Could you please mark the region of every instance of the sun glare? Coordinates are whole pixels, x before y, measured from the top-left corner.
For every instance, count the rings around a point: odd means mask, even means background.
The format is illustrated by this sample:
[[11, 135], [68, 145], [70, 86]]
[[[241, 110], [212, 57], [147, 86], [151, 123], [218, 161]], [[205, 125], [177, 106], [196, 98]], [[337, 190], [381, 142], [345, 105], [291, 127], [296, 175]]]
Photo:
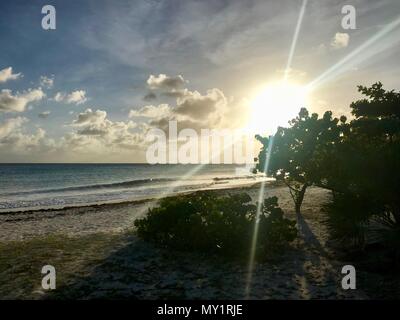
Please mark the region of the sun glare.
[[306, 87], [283, 81], [284, 82], [271, 83], [261, 89], [254, 97], [251, 102], [251, 118], [249, 125], [249, 129], [259, 134], [274, 134], [278, 126], [286, 126], [289, 120], [293, 119], [298, 113], [301, 107], [307, 107], [308, 93]]

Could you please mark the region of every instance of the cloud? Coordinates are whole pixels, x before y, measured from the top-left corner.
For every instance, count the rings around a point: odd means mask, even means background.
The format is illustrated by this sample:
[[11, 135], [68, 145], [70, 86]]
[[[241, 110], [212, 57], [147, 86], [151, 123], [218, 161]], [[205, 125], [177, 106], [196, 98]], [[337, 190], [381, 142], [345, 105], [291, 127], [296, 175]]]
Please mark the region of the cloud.
[[138, 110], [131, 110], [129, 113], [129, 118], [137, 117], [158, 118], [169, 115], [171, 111], [171, 109], [168, 104], [161, 104], [157, 106], [149, 105], [141, 108]]
[[76, 90], [68, 94], [60, 92], [57, 92], [53, 99], [58, 102], [64, 102], [68, 104], [75, 104], [77, 105], [85, 103], [87, 101], [86, 92], [85, 90]]
[[37, 89], [30, 89], [20, 94], [13, 95], [11, 90], [6, 89], [0, 90], [0, 112], [21, 112], [25, 111], [27, 104], [31, 102], [40, 100], [45, 97], [44, 92], [39, 88]]
[[70, 93], [66, 98], [66, 102], [69, 103], [81, 104], [87, 101], [86, 94], [87, 93], [83, 90], [78, 90]]
[[107, 118], [107, 112], [103, 110], [98, 110], [94, 111], [90, 108], [79, 114], [77, 118], [72, 122], [71, 126], [78, 129], [67, 137], [77, 142], [81, 143], [87, 140], [84, 138], [79, 138], [76, 136], [84, 136], [92, 138], [92, 142], [95, 141], [97, 145], [101, 145], [102, 147], [121, 148], [136, 148], [144, 141], [144, 137], [139, 133], [132, 132], [132, 129], [136, 128], [137, 124], [132, 121], [122, 122], [124, 121], [112, 121]]
[[190, 119], [184, 118], [179, 119], [175, 116], [172, 115], [171, 117], [167, 117], [156, 119], [152, 119], [149, 123], [150, 128], [153, 127], [161, 130], [164, 131], [167, 136], [169, 135], [169, 122], [172, 121], [176, 121], [177, 123], [177, 130], [180, 131], [184, 129], [192, 129], [199, 133], [200, 133], [201, 129], [208, 129], [207, 125], [200, 121], [195, 121]]
[[132, 110], [128, 113], [130, 118], [137, 117], [144, 117], [150, 119], [148, 123], [151, 127], [157, 127], [163, 130], [168, 127], [168, 122], [172, 120], [178, 121], [178, 126], [187, 125], [191, 128], [197, 130], [201, 128], [213, 128], [218, 127], [222, 120], [223, 115], [228, 111], [228, 102], [223, 92], [217, 88], [208, 89], [205, 94], [187, 89], [182, 87], [187, 81], [180, 75], [173, 77], [163, 74], [159, 74], [159, 76], [150, 75], [146, 83], [153, 89], [161, 90], [161, 96], [175, 98], [176, 104], [172, 105], [165, 103], [157, 105], [159, 106], [149, 105], [145, 106], [137, 110]]
[[151, 92], [147, 93], [143, 98], [144, 101], [151, 101], [156, 99], [157, 97], [155, 93]]
[[[21, 117], [6, 119], [3, 123], [0, 123], [0, 151], [7, 151], [8, 154], [11, 150], [17, 153], [25, 153], [30, 152], [33, 150], [37, 150], [46, 146], [45, 136], [46, 132], [41, 128], [37, 128], [36, 132], [32, 134], [28, 134], [24, 132], [23, 124], [29, 121], [27, 118]], [[50, 140], [46, 142], [52, 142]]]
[[[283, 21], [296, 21], [299, 8], [287, 2], [263, 1], [252, 1], [251, 6], [244, 1], [235, 1], [182, 1], [177, 5], [162, 1], [145, 1], [140, 4], [136, 2], [124, 5], [122, 10], [116, 3], [111, 10], [105, 10], [101, 22], [95, 21], [82, 30], [83, 44], [94, 49], [104, 51], [115, 59], [129, 65], [156, 68], [161, 68], [167, 72], [174, 70], [187, 71], [192, 70], [198, 74], [210, 73], [209, 67], [215, 67], [215, 63], [222, 64], [226, 62], [232, 67], [250, 60], [254, 57], [268, 59], [271, 55], [271, 39], [277, 48], [284, 47], [287, 51], [287, 42], [286, 33], [291, 35], [293, 31], [293, 25], [288, 25]], [[165, 18], [167, 11], [169, 19]], [[132, 40], [127, 43], [126, 39]]]
[[159, 104], [158, 106], [150, 105], [144, 106], [136, 110], [132, 110], [128, 113], [130, 118], [139, 117], [150, 118], [147, 124], [151, 127], [156, 127], [165, 130], [168, 126], [168, 122], [172, 120], [178, 121], [178, 127], [182, 127], [187, 126], [196, 130], [203, 128], [217, 128], [222, 121], [223, 116], [228, 110], [228, 102], [223, 92], [217, 88], [208, 89], [205, 94], [187, 89], [182, 87], [187, 81], [180, 75], [173, 77], [163, 74], [159, 74], [159, 76], [150, 75], [146, 83], [154, 90], [160, 90], [163, 97], [175, 98], [176, 104], [172, 105], [165, 103]]
[[152, 89], [168, 90], [177, 89], [184, 85], [186, 83], [185, 82], [184, 78], [180, 75], [174, 76], [176, 77], [171, 77], [164, 74], [159, 74], [158, 76], [150, 75], [150, 76], [147, 81], [148, 86]]
[[[130, 118], [137, 117], [144, 117], [149, 118], [147, 125], [151, 128], [158, 128], [168, 133], [168, 122], [173, 120], [178, 122], [178, 128], [190, 128], [198, 131], [201, 129], [214, 129], [237, 128], [243, 127], [248, 120], [249, 110], [249, 102], [243, 100], [237, 101], [232, 98], [228, 99], [221, 89], [215, 88], [209, 89], [203, 94], [196, 90], [192, 91], [186, 88], [178, 88], [163, 92], [160, 97], [165, 96], [175, 98], [176, 104], [170, 104], [164, 103], [157, 106], [152, 105], [148, 105], [136, 110], [132, 110], [128, 113]], [[171, 78], [166, 75], [162, 78]]]
[[84, 112], [79, 114], [77, 119], [73, 121], [73, 125], [78, 126], [80, 126], [88, 124], [92, 124], [101, 123], [105, 121], [107, 115], [106, 111], [99, 110], [93, 111], [89, 108], [84, 111]]
[[350, 37], [348, 33], [339, 33], [339, 32], [335, 34], [331, 41], [331, 47], [335, 49], [338, 49], [343, 48], [348, 46]]
[[[191, 128], [198, 132], [202, 129], [234, 128], [230, 126], [237, 125], [237, 118], [245, 119], [245, 111], [238, 104], [234, 103], [232, 98], [228, 99], [220, 89], [216, 88], [209, 89], [203, 93], [181, 87], [181, 84], [165, 84], [164, 80], [173, 78], [166, 76], [157, 78], [158, 87], [161, 92], [159, 98], [169, 96], [175, 98], [175, 103], [171, 103], [171, 99], [166, 103], [155, 105], [149, 104], [129, 112], [129, 118], [141, 117], [149, 119], [139, 124], [132, 120], [116, 121], [111, 120], [105, 109], [87, 108], [82, 112], [74, 112], [72, 120], [65, 127], [70, 129], [61, 138], [53, 139], [47, 137], [45, 131], [39, 127], [35, 132], [26, 133], [24, 125], [28, 120], [24, 118], [17, 118], [0, 123], [0, 151], [8, 150], [7, 156], [3, 151], [0, 158], [4, 161], [11, 159], [23, 160], [27, 156], [34, 161], [87, 161], [138, 161], [145, 161], [145, 152], [149, 142], [146, 139], [146, 132], [155, 127], [164, 130], [167, 135], [169, 121], [174, 120], [178, 121], [178, 129]], [[0, 94], [4, 96], [0, 101], [3, 110], [7, 104], [7, 110], [14, 109], [22, 110], [19, 100], [25, 99], [25, 106], [28, 101], [43, 95], [36, 95], [33, 89], [13, 96], [10, 90], [3, 90]], [[54, 96], [54, 100], [67, 102], [70, 94], [59, 92]], [[45, 111], [38, 114], [38, 118], [45, 119], [50, 115], [50, 111]]]
[[52, 112], [48, 111], [45, 111], [40, 113], [39, 112], [38, 117], [42, 119], [46, 119], [50, 114]]
[[185, 96], [186, 93], [187, 95], [188, 89], [184, 88], [186, 89], [173, 89], [169, 91], [162, 92], [161, 95], [168, 97], [175, 98], [177, 98]]
[[45, 76], [41, 76], [40, 79], [40, 85], [48, 89], [51, 89], [53, 87], [54, 83], [54, 76], [50, 77]]
[[177, 104], [175, 109], [173, 110], [175, 114], [184, 115], [190, 117], [193, 119], [205, 119], [210, 117], [214, 113], [226, 107], [227, 101], [225, 96], [222, 91], [216, 88], [214, 88], [207, 91], [205, 95], [201, 94], [197, 91], [192, 92], [187, 90], [183, 96], [177, 98]]
[[13, 118], [5, 120], [3, 123], [0, 123], [0, 141], [4, 138], [6, 137], [17, 129], [20, 128], [23, 123], [28, 121], [26, 118], [22, 117], [16, 117], [18, 118]]
[[65, 99], [66, 95], [64, 93], [58, 92], [57, 92], [53, 99], [57, 102], [61, 102]]
[[9, 80], [14, 80], [18, 79], [23, 76], [22, 75], [21, 73], [13, 74], [12, 71], [12, 67], [10, 67], [0, 70], [0, 83], [4, 83], [8, 81]]

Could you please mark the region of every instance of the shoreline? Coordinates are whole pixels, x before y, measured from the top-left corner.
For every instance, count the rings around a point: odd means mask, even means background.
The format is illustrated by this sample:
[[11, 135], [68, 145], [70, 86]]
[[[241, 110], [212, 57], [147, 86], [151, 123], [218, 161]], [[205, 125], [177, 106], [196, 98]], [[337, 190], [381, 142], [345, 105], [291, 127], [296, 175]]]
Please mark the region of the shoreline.
[[[11, 298], [38, 299], [115, 299], [122, 298], [151, 299], [244, 299], [248, 266], [234, 261], [227, 261], [215, 256], [170, 250], [156, 247], [137, 238], [133, 232], [133, 221], [146, 213], [151, 201], [143, 203], [74, 208], [56, 212], [41, 212], [7, 216], [8, 220], [0, 224], [0, 255], [15, 267], [4, 269], [0, 276], [9, 280], [0, 287], [0, 296]], [[341, 269], [343, 263], [336, 259], [327, 245], [328, 233], [322, 222], [324, 218], [320, 213], [321, 204], [329, 200], [329, 191], [311, 187], [304, 201], [303, 219], [315, 236], [317, 244], [300, 235], [277, 259], [254, 265], [251, 299], [361, 299], [367, 298], [362, 291], [346, 292], [340, 289]], [[45, 292], [35, 278], [43, 263], [53, 264], [62, 276], [54, 293]], [[281, 207], [289, 218], [295, 219], [293, 204], [286, 186], [271, 184], [264, 197], [277, 196]], [[247, 192], [255, 202], [258, 197], [258, 184], [247, 187], [213, 190], [222, 194], [238, 192]], [[15, 291], [17, 287], [24, 290]]]
[[[42, 209], [2, 213], [0, 215], [0, 241], [17, 241], [29, 239], [37, 237], [56, 234], [65, 234], [71, 236], [78, 236], [81, 234], [90, 234], [98, 232], [112, 233], [117, 232], [122, 232], [132, 228], [134, 220], [145, 215], [150, 207], [156, 205], [160, 198], [171, 197], [205, 191], [206, 190], [186, 191], [187, 192], [175, 193], [157, 198], [150, 198], [139, 200], [116, 202], [111, 202], [99, 204], [80, 206], [75, 206], [51, 209]], [[224, 194], [225, 193], [246, 192], [253, 195], [252, 198], [257, 199], [256, 195], [258, 194], [260, 182], [252, 183], [226, 187], [209, 189], [208, 191]], [[268, 190], [272, 191], [287, 187], [280, 186], [274, 181], [270, 181]]]
[[[264, 181], [250, 181], [252, 182], [239, 183], [235, 185], [224, 185], [217, 183], [212, 186], [189, 190], [185, 190], [163, 194], [158, 197], [148, 197], [146, 196], [133, 199], [129, 199], [111, 200], [107, 201], [90, 203], [73, 205], [59, 206], [31, 207], [24, 207], [8, 209], [0, 209], [0, 215], [21, 214], [25, 214], [41, 212], [56, 211], [60, 211], [72, 209], [97, 207], [117, 205], [130, 204], [138, 204], [147, 202], [152, 201], [156, 201], [163, 198], [187, 194], [203, 191], [223, 190], [227, 190], [245, 188], [252, 188], [256, 185], [260, 184]], [[273, 180], [264, 180], [268, 184], [275, 184], [279, 182]]]

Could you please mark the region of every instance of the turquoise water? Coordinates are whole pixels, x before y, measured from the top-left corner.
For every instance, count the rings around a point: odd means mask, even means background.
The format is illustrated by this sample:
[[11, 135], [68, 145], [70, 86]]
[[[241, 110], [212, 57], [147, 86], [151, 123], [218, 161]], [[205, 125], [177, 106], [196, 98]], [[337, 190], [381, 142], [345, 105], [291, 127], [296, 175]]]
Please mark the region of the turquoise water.
[[132, 200], [155, 197], [167, 193], [172, 193], [209, 188], [217, 188], [259, 180], [264, 177], [252, 175], [248, 169], [242, 169], [238, 172], [238, 165], [159, 165], [137, 164], [0, 164], [0, 211], [20, 210], [101, 203], [111, 201], [119, 201]]

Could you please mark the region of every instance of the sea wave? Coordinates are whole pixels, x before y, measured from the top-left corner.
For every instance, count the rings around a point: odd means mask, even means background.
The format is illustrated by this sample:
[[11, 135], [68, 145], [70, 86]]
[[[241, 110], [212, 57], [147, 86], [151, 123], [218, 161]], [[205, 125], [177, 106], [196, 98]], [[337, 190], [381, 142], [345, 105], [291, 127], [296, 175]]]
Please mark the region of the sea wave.
[[[24, 191], [2, 193], [1, 196], [19, 196], [39, 194], [47, 194], [67, 192], [82, 191], [90, 191], [112, 189], [122, 189], [126, 188], [142, 186], [150, 184], [163, 183], [174, 182], [179, 180], [179, 178], [149, 178], [145, 179], [138, 179], [126, 181], [110, 183], [105, 183], [86, 185], [65, 187], [61, 188], [57, 188], [39, 189]], [[210, 180], [215, 182], [220, 183], [224, 181], [228, 181], [248, 179], [255, 179], [258, 177], [254, 175], [246, 175], [244, 176], [229, 176], [215, 177], [211, 179], [202, 177], [195, 177], [192, 181], [206, 180]], [[186, 179], [189, 181], [192, 179]]]
[[104, 189], [110, 189], [127, 188], [137, 186], [145, 185], [151, 183], [158, 183], [175, 181], [174, 179], [164, 178], [149, 178], [147, 179], [142, 179], [111, 183], [76, 186], [61, 188], [48, 189], [44, 189], [24, 191], [17, 192], [3, 193], [2, 196], [14, 196], [35, 194], [39, 194], [56, 193], [72, 191], [86, 191]]
[[218, 181], [227, 180], [227, 181], [232, 180], [236, 180], [251, 179], [256, 180], [258, 178], [263, 177], [265, 177], [261, 175], [257, 175], [251, 174], [253, 175], [241, 175], [235, 176], [217, 177], [213, 178], [214, 181]]

